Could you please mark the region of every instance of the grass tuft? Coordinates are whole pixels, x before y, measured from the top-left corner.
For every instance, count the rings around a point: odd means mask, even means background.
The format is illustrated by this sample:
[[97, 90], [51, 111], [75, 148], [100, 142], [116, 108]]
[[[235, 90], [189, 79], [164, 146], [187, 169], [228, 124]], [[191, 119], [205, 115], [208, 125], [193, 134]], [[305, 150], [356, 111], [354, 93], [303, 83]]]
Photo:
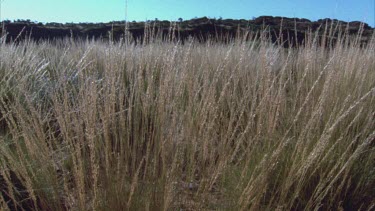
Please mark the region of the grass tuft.
[[320, 45], [318, 34], [308, 37], [306, 44], [293, 48], [284, 48], [270, 43], [265, 36], [253, 36], [251, 41], [238, 38], [226, 44], [213, 42], [199, 43], [193, 39], [182, 44], [175, 40], [171, 41], [155, 39], [144, 45], [136, 45], [132, 42], [79, 41], [39, 42], [28, 41], [0, 45], [0, 210], [141, 210], [218, 210], [312, 210], [319, 209], [370, 210], [375, 207], [375, 39], [363, 46], [354, 41], [359, 38], [340, 37], [334, 46]]

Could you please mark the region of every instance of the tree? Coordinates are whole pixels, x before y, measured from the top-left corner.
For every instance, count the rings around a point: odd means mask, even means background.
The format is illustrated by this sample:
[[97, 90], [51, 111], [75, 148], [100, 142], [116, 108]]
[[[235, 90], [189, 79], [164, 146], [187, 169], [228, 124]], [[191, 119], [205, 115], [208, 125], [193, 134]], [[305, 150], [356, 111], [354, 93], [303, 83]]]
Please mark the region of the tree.
[[178, 17], [178, 21], [181, 22], [184, 20], [180, 17], [179, 19]]

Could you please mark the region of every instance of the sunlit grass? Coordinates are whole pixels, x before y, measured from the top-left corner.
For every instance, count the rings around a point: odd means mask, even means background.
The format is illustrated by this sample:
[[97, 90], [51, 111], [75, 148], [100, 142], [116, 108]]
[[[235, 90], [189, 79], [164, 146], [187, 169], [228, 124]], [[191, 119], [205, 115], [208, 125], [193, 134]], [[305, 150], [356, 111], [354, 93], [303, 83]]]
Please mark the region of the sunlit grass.
[[311, 36], [304, 46], [286, 49], [269, 43], [267, 39], [253, 38], [254, 43], [238, 39], [228, 44], [209, 42], [204, 44], [191, 40], [183, 44], [158, 40], [142, 45], [120, 42], [88, 41], [52, 43], [25, 42], [1, 45], [0, 68], [0, 209], [79, 210], [175, 210], [183, 209], [224, 210], [292, 210], [333, 209], [337, 208], [371, 210], [375, 205], [375, 66], [374, 39], [364, 47], [354, 42], [345, 45], [344, 37], [333, 47], [323, 47]]

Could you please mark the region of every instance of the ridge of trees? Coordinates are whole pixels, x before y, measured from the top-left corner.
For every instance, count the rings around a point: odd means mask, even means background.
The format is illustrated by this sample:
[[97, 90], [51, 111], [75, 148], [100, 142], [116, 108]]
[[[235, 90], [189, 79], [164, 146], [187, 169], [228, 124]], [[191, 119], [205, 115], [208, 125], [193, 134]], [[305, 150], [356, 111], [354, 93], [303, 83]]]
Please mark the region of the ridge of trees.
[[[164, 34], [171, 30], [171, 26], [177, 32], [181, 39], [184, 39], [191, 36], [198, 37], [203, 40], [207, 37], [226, 35], [224, 36], [235, 37], [238, 31], [245, 31], [249, 30], [256, 31], [267, 29], [271, 32], [279, 34], [286, 38], [292, 36], [292, 39], [296, 40], [301, 43], [308, 31], [324, 30], [326, 28], [334, 27], [336, 32], [341, 30], [346, 32], [350, 35], [355, 35], [360, 31], [364, 42], [368, 41], [372, 36], [374, 29], [366, 23], [358, 21], [347, 22], [334, 19], [320, 19], [316, 21], [312, 21], [304, 18], [296, 18], [265, 16], [261, 16], [250, 20], [242, 19], [232, 19], [212, 18], [204, 17], [187, 20], [180, 18], [176, 21], [158, 20], [159, 19], [136, 22], [136, 21], [127, 22], [127, 29], [135, 39], [142, 38], [145, 28], [149, 27], [153, 27], [158, 30], [162, 30]], [[44, 23], [33, 21], [27, 20], [3, 21], [4, 28], [7, 34], [7, 40], [14, 40], [21, 33], [30, 38], [35, 40], [54, 39], [73, 36], [77, 38], [110, 38], [118, 39], [124, 34], [125, 26], [125, 21], [113, 21], [105, 23], [55, 23], [57, 22]]]

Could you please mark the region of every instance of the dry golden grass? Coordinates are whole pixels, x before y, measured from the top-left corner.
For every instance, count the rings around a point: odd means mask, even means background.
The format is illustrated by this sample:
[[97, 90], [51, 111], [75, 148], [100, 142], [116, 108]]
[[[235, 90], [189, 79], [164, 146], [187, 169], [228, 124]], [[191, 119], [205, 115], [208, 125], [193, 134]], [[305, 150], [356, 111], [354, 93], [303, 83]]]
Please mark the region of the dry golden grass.
[[305, 45], [287, 49], [270, 44], [267, 39], [254, 38], [250, 41], [236, 40], [228, 44], [209, 42], [201, 44], [191, 39], [183, 45], [177, 42], [154, 40], [146, 45], [137, 45], [121, 42], [87, 41], [74, 42], [67, 40], [53, 44], [47, 42], [37, 43], [29, 41], [16, 44], [2, 44], [0, 58], [0, 210], [199, 210], [275, 210], [352, 209], [371, 210], [375, 205], [375, 39], [363, 48], [354, 39], [348, 44], [343, 36], [334, 47], [321, 47], [321, 41], [311, 35]]

